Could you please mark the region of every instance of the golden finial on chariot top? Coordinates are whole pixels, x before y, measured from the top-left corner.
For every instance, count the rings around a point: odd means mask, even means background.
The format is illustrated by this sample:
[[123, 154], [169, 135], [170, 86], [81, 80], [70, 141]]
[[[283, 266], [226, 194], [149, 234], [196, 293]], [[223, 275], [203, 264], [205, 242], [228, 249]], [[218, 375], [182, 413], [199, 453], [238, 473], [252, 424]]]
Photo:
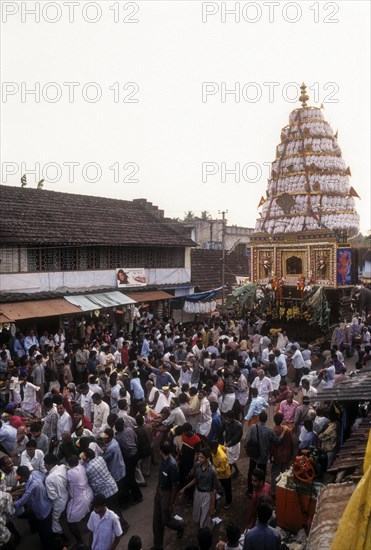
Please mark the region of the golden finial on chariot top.
[[306, 86], [304, 81], [300, 87], [301, 91], [301, 94], [298, 100], [302, 102], [302, 106], [303, 108], [307, 107], [307, 102], [309, 99], [309, 97], [306, 92], [307, 87]]

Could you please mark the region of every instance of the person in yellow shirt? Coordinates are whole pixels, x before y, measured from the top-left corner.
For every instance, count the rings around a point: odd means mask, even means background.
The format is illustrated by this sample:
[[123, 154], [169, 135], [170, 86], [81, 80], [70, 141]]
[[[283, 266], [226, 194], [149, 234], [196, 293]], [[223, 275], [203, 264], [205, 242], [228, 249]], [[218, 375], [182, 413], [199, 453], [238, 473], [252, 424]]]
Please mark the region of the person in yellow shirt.
[[232, 501], [232, 487], [231, 478], [232, 480], [230, 464], [229, 466], [228, 459], [226, 451], [226, 447], [220, 444], [216, 441], [211, 441], [209, 445], [211, 452], [211, 457], [212, 463], [216, 471], [219, 480], [224, 490], [225, 501], [224, 508], [227, 509], [231, 507]]

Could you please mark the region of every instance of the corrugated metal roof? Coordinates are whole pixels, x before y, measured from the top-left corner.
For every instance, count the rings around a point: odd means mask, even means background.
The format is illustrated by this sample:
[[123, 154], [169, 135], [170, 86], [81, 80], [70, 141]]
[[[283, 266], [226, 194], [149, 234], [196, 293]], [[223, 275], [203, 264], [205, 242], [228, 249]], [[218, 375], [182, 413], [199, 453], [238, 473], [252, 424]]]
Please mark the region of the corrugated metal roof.
[[170, 299], [174, 298], [174, 296], [166, 292], [162, 291], [148, 291], [144, 292], [141, 292], [131, 293], [129, 297], [133, 299], [137, 302], [142, 302], [162, 300]]
[[81, 311], [89, 311], [109, 307], [132, 304], [137, 303], [134, 299], [118, 291], [112, 291], [112, 292], [92, 294], [68, 296], [63, 297], [70, 303], [74, 305]]
[[0, 319], [2, 323], [11, 322], [16, 322], [17, 320], [64, 315], [76, 313], [80, 313], [80, 310], [74, 305], [73, 305], [62, 298], [60, 299], [56, 299], [33, 301], [9, 303], [4, 303], [0, 305]]
[[366, 367], [359, 371], [353, 376], [341, 382], [333, 387], [319, 391], [316, 397], [316, 401], [342, 401], [365, 400], [369, 400], [371, 397], [371, 367]]

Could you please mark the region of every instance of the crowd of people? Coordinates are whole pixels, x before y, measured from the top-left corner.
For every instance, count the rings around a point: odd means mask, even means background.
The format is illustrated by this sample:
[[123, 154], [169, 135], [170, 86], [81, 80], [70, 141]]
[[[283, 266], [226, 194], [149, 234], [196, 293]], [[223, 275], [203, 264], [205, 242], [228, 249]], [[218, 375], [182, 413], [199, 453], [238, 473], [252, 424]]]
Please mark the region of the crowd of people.
[[[277, 476], [288, 468], [296, 454], [320, 448], [325, 457], [325, 468], [332, 464], [338, 445], [339, 426], [336, 408], [325, 409], [316, 402], [317, 392], [347, 378], [342, 349], [335, 343], [317, 367], [310, 347], [281, 331], [266, 334], [259, 319], [222, 318], [185, 326], [144, 314], [129, 333], [126, 324], [114, 333], [111, 327], [87, 322], [81, 342], [68, 342], [61, 327], [56, 333], [3, 334], [0, 356], [0, 381], [2, 392], [0, 431], [0, 542], [6, 550], [15, 549], [20, 537], [14, 522], [15, 517], [28, 519], [30, 531], [39, 533], [42, 549], [66, 548], [71, 541], [78, 548], [113, 550], [130, 528], [122, 510], [129, 506], [140, 506], [153, 463], [159, 461], [158, 483], [154, 500], [153, 523], [153, 550], [162, 550], [164, 543], [165, 527], [175, 530], [179, 540], [187, 527], [181, 517], [174, 516], [174, 505], [179, 498], [193, 507], [193, 520], [200, 528], [197, 548], [210, 548], [218, 494], [225, 509], [234, 506], [232, 479], [240, 475], [238, 464], [244, 432], [246, 451], [254, 445], [259, 450], [249, 462], [246, 502], [236, 504], [246, 506], [246, 524], [239, 527], [232, 523], [227, 528], [228, 541], [218, 541], [218, 550], [259, 548], [255, 541], [265, 538], [273, 549], [280, 547], [280, 537], [275, 528], [274, 502]], [[358, 344], [358, 362], [361, 367], [371, 360], [370, 333], [362, 327], [364, 340]], [[141, 550], [140, 536], [130, 537], [128, 549]], [[270, 410], [273, 414], [274, 428], [266, 426]], [[90, 534], [89, 543], [85, 539], [86, 527]]]

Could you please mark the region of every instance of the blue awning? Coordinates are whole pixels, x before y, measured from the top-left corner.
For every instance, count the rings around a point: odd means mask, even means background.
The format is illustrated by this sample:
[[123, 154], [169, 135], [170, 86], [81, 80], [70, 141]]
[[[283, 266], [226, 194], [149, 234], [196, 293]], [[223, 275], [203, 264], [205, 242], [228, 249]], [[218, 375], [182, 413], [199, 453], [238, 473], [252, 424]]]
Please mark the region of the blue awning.
[[195, 301], [208, 300], [214, 298], [217, 292], [223, 288], [223, 286], [221, 286], [221, 287], [200, 293], [185, 296], [184, 299], [187, 301]]

